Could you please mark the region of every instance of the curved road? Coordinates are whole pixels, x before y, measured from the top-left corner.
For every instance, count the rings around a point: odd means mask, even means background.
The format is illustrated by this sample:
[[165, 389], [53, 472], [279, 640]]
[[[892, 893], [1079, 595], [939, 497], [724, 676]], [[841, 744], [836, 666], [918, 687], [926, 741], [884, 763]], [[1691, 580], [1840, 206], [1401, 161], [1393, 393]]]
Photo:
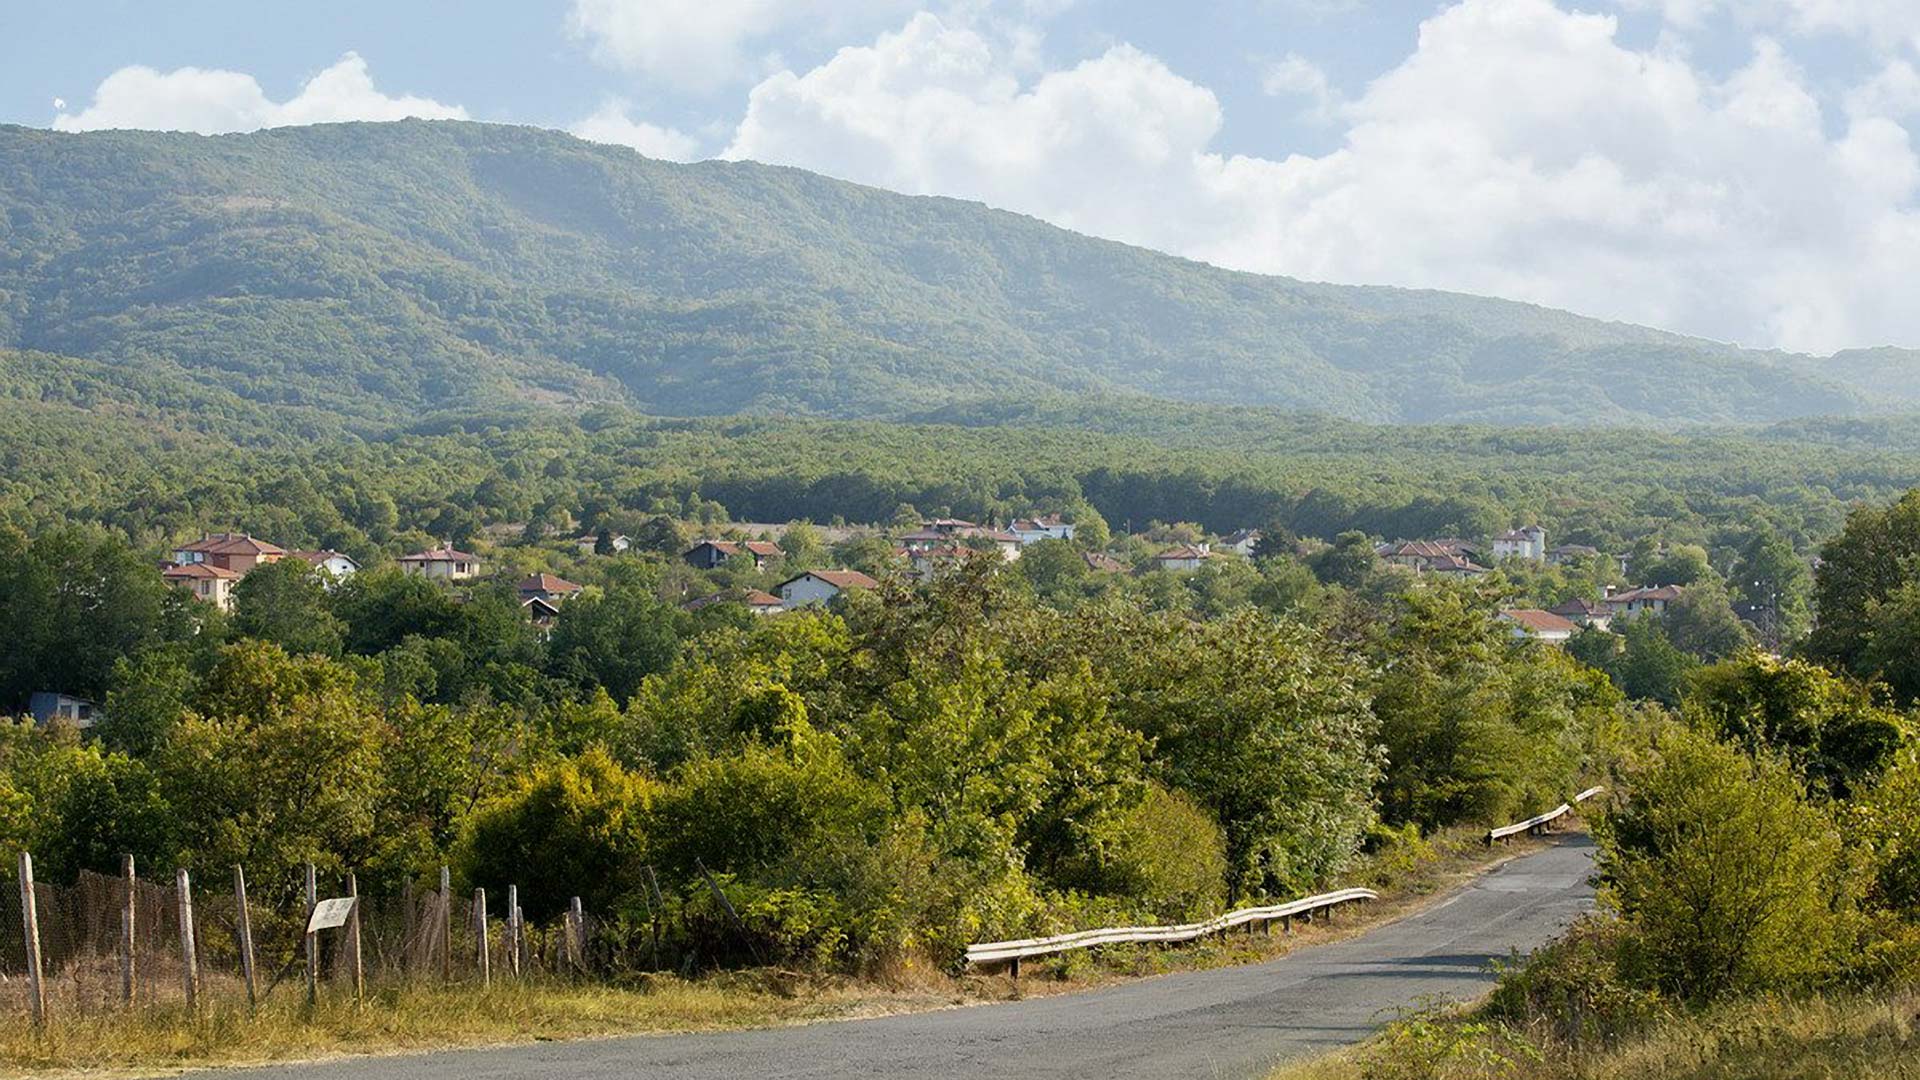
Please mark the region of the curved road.
[[1397, 1008], [1439, 995], [1470, 998], [1491, 985], [1487, 962], [1541, 945], [1592, 904], [1590, 840], [1570, 835], [1550, 849], [1509, 862], [1423, 912], [1349, 940], [1306, 948], [1263, 964], [1155, 977], [1089, 992], [909, 1015], [740, 1032], [634, 1037], [273, 1067], [238, 1073], [258, 1080], [503, 1080], [546, 1076], [606, 1080], [657, 1076], [683, 1080], [719, 1080], [736, 1077], [820, 1078], [1051, 1077], [1260, 1077], [1280, 1062], [1361, 1040]]

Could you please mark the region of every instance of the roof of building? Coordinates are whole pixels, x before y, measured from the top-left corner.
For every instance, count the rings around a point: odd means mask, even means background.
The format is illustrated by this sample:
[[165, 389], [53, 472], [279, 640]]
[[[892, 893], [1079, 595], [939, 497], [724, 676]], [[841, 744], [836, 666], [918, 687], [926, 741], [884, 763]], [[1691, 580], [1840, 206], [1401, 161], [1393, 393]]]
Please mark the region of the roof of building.
[[184, 580], [195, 579], [236, 579], [242, 576], [239, 572], [208, 563], [186, 563], [163, 568], [162, 573], [163, 578]]
[[1579, 629], [1574, 623], [1552, 612], [1538, 609], [1505, 609], [1498, 614], [1501, 618], [1517, 623], [1532, 633], [1561, 633], [1570, 634]]
[[1458, 557], [1459, 548], [1450, 547], [1440, 541], [1414, 540], [1400, 542], [1386, 546], [1378, 553], [1383, 557], [1404, 557], [1437, 558]]
[[1256, 540], [1262, 535], [1261, 530], [1252, 528], [1245, 528], [1236, 530], [1225, 537], [1224, 542], [1230, 545]]
[[1605, 603], [1581, 598], [1573, 598], [1556, 605], [1548, 610], [1555, 614], [1568, 617], [1590, 617], [1607, 615], [1610, 610]]
[[1427, 566], [1428, 572], [1445, 573], [1457, 573], [1471, 575], [1489, 573], [1488, 569], [1456, 555], [1444, 554], [1431, 559]]
[[285, 550], [271, 543], [253, 537], [249, 534], [223, 532], [208, 534], [194, 542], [178, 546], [173, 550], [209, 554], [222, 554], [285, 555]]
[[1176, 561], [1206, 559], [1212, 557], [1212, 552], [1188, 545], [1180, 545], [1161, 552], [1154, 556], [1155, 560], [1166, 561]]
[[879, 587], [879, 582], [860, 571], [848, 569], [833, 569], [806, 571], [782, 582], [780, 588], [806, 577], [813, 577], [826, 582], [839, 589], [860, 588], [867, 589]]
[[1685, 590], [1679, 585], [1665, 585], [1656, 587], [1645, 587], [1613, 593], [1604, 601], [1611, 605], [1656, 601], [1669, 601], [1678, 600]]
[[1089, 569], [1097, 571], [1124, 572], [1128, 569], [1127, 565], [1119, 560], [1103, 552], [1082, 552], [1082, 557]]
[[923, 523], [924, 527], [934, 529], [951, 530], [963, 528], [973, 528], [978, 527], [976, 522], [955, 518], [937, 518]]
[[1495, 538], [1502, 541], [1528, 541], [1536, 534], [1541, 534], [1545, 531], [1536, 526], [1527, 526], [1522, 528], [1511, 530]]
[[721, 603], [741, 603], [750, 608], [772, 608], [783, 607], [785, 603], [778, 597], [759, 589], [743, 588], [724, 590], [688, 601], [680, 605], [681, 609], [690, 612]]
[[576, 593], [582, 590], [580, 585], [546, 572], [540, 572], [531, 575], [519, 583], [517, 587], [520, 592], [525, 593], [541, 592], [546, 593]]
[[412, 554], [401, 556], [398, 561], [405, 562], [440, 562], [444, 561], [461, 562], [479, 562], [478, 556], [451, 548], [449, 545]]
[[343, 559], [357, 567], [359, 564], [352, 557], [331, 549], [312, 551], [293, 551], [288, 553], [288, 557], [306, 562], [314, 566], [319, 566], [333, 559]]
[[730, 557], [745, 552], [761, 558], [784, 555], [784, 551], [776, 543], [762, 540], [749, 540], [739, 541], [715, 539], [703, 539], [689, 549], [689, 553], [703, 547], [710, 547]]
[[1599, 550], [1594, 546], [1575, 544], [1562, 544], [1549, 549], [1548, 554], [1555, 554], [1589, 556], [1595, 556], [1600, 554]]

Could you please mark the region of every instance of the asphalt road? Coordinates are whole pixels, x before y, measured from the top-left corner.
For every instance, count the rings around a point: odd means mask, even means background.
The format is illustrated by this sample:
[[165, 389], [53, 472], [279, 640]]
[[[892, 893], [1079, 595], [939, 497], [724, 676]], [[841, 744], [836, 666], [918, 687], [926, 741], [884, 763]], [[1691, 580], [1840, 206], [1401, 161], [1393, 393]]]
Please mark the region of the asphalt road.
[[1591, 841], [1572, 835], [1550, 849], [1511, 862], [1421, 913], [1346, 941], [1305, 948], [1269, 963], [1145, 979], [1091, 992], [911, 1015], [742, 1032], [636, 1037], [273, 1067], [224, 1074], [258, 1080], [498, 1080], [539, 1077], [704, 1080], [741, 1077], [814, 1078], [1075, 1077], [1260, 1077], [1277, 1063], [1360, 1040], [1400, 1008], [1438, 996], [1472, 997], [1490, 986], [1489, 961], [1544, 943], [1590, 905]]

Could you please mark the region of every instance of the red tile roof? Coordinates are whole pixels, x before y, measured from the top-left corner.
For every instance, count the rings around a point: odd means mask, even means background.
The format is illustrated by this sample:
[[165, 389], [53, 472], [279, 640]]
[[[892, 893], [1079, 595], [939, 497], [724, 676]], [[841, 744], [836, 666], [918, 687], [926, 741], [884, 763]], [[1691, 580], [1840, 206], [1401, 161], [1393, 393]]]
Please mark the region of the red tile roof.
[[186, 551], [210, 554], [222, 554], [285, 555], [285, 550], [271, 543], [257, 539], [246, 533], [223, 533], [209, 534], [194, 542], [176, 547], [175, 551]]
[[318, 566], [333, 558], [344, 558], [358, 566], [357, 560], [331, 549], [314, 551], [293, 551], [288, 553], [288, 557], [306, 562], [311, 565]]
[[781, 583], [781, 587], [808, 576], [817, 578], [840, 589], [860, 588], [865, 589], [878, 588], [879, 582], [860, 571], [847, 569], [815, 570], [800, 574]]
[[400, 562], [439, 562], [443, 561], [462, 562], [476, 562], [480, 561], [478, 556], [447, 547], [441, 547], [400, 557]]
[[1508, 609], [1500, 612], [1500, 617], [1517, 623], [1532, 633], [1560, 633], [1571, 634], [1579, 628], [1574, 623], [1552, 612], [1536, 609]]
[[1161, 552], [1155, 555], [1155, 559], [1163, 561], [1192, 560], [1211, 558], [1211, 553], [1191, 546], [1178, 546]]
[[238, 572], [208, 563], [187, 563], [166, 568], [161, 572], [164, 579], [237, 579], [244, 576]]
[[576, 593], [582, 590], [582, 586], [546, 572], [536, 573], [521, 581], [517, 587], [521, 593]]

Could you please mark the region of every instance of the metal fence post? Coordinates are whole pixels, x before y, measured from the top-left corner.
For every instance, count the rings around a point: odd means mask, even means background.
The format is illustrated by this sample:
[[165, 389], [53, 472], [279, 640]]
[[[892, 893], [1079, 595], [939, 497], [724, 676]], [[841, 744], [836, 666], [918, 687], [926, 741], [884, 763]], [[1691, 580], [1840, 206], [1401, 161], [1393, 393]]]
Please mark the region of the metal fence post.
[[33, 1024], [37, 1027], [44, 1026], [46, 1019], [46, 1003], [36, 902], [31, 854], [21, 851], [18, 862], [21, 894], [23, 932], [26, 954], [29, 1004]]
[[136, 945], [136, 893], [137, 879], [133, 854], [125, 854], [122, 861], [123, 877], [125, 883], [126, 895], [121, 914], [121, 953], [122, 1003], [130, 1006], [135, 1000], [137, 978], [135, 953]]
[[234, 884], [237, 909], [236, 922], [236, 934], [239, 957], [250, 1013], [257, 1008], [257, 987], [254, 948], [245, 878], [242, 866], [237, 863], [234, 868]]
[[178, 912], [183, 970], [183, 985], [188, 1011], [197, 1010], [199, 985], [197, 962], [197, 954], [191, 896], [191, 881], [188, 869], [178, 868], [176, 874], [176, 889], [178, 896]]
[[587, 934], [582, 902], [579, 896], [571, 897], [569, 914], [571, 923], [571, 935], [573, 939], [571, 949], [575, 965], [584, 970], [586, 963]]

